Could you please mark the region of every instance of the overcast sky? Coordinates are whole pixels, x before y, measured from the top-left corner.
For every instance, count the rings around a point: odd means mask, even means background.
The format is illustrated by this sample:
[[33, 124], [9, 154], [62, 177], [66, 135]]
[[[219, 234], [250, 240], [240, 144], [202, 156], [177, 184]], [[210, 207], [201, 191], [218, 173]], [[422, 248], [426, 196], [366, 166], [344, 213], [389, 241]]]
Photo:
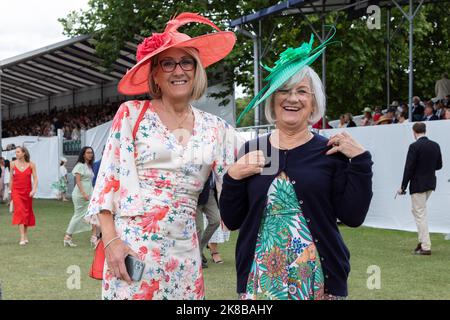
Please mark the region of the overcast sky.
[[[63, 30], [62, 26], [56, 19], [66, 17], [72, 10], [87, 9], [88, 5], [88, 0], [0, 0], [0, 61], [9, 58], [31, 51], [62, 41], [68, 38], [62, 34]], [[242, 88], [237, 87], [237, 96], [242, 96]]]
[[0, 0], [0, 60], [8, 58], [68, 39], [62, 34], [63, 30], [62, 26], [56, 19], [64, 17], [72, 10], [87, 9], [88, 0]]

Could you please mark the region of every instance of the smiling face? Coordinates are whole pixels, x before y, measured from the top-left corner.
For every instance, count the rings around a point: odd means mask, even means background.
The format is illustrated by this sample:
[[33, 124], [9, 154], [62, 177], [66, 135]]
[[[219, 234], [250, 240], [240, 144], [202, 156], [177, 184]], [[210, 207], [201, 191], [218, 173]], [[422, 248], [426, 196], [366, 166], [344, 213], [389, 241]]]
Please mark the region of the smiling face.
[[273, 94], [275, 94], [274, 101], [274, 111], [277, 123], [277, 126], [284, 126], [292, 128], [301, 128], [309, 125], [308, 120], [313, 112], [314, 110], [314, 95], [312, 92], [311, 86], [309, 78], [305, 77], [301, 82], [288, 89], [289, 88], [282, 87]]
[[163, 96], [171, 100], [190, 100], [193, 91], [196, 62], [194, 58], [181, 49], [177, 48], [171, 48], [158, 55], [158, 65], [153, 76], [155, 83], [159, 86]]

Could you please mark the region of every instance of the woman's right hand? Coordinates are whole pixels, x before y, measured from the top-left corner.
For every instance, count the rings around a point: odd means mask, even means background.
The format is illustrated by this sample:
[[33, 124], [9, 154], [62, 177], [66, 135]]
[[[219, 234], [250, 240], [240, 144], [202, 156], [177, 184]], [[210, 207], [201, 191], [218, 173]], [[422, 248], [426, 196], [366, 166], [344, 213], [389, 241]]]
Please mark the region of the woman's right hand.
[[241, 180], [248, 177], [256, 174], [260, 174], [262, 172], [265, 165], [265, 159], [264, 154], [261, 150], [257, 150], [248, 153], [241, 157], [235, 164], [230, 167], [228, 171], [228, 175], [235, 180]]
[[[137, 253], [135, 252], [120, 239], [115, 239], [105, 250], [105, 256], [109, 270], [117, 279], [125, 280], [129, 284], [133, 283], [126, 269], [125, 263], [125, 259], [127, 255], [131, 255], [139, 259], [140, 259]], [[105, 240], [107, 239], [104, 239], [105, 244], [109, 242]]]
[[89, 196], [85, 194], [83, 194], [83, 198], [87, 201], [90, 201], [90, 196]]

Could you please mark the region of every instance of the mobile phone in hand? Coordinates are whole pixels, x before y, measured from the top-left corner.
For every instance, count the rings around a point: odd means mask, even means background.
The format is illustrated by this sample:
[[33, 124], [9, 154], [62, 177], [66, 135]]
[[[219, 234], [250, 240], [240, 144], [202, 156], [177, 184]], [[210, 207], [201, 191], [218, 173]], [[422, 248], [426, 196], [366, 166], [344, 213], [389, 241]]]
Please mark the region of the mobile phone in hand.
[[145, 267], [145, 263], [131, 255], [128, 255], [125, 259], [125, 263], [127, 272], [131, 279], [131, 280], [136, 282], [141, 280]]

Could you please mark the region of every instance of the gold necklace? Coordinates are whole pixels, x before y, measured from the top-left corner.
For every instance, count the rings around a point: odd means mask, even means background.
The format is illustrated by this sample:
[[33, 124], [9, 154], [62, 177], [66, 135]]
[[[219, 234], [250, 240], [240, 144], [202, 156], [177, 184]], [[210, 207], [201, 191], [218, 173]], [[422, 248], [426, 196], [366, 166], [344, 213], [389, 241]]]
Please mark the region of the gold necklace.
[[19, 162], [17, 162], [18, 165], [20, 170], [23, 171], [23, 170], [26, 166], [28, 164], [24, 163], [26, 164], [23, 164]]
[[187, 119], [191, 112], [190, 113], [190, 109], [186, 114], [186, 115], [182, 121], [178, 123], [178, 129], [182, 129], [183, 128], [182, 125], [186, 119]]
[[[179, 122], [175, 119], [176, 120], [178, 124], [177, 129], [182, 129], [183, 127], [182, 125], [186, 120], [191, 113], [192, 109], [191, 110], [191, 106], [188, 106], [189, 110], [187, 111], [185, 116], [181, 122]], [[167, 109], [162, 99], [161, 98], [161, 102], [163, 106], [165, 111], [167, 110]]]

